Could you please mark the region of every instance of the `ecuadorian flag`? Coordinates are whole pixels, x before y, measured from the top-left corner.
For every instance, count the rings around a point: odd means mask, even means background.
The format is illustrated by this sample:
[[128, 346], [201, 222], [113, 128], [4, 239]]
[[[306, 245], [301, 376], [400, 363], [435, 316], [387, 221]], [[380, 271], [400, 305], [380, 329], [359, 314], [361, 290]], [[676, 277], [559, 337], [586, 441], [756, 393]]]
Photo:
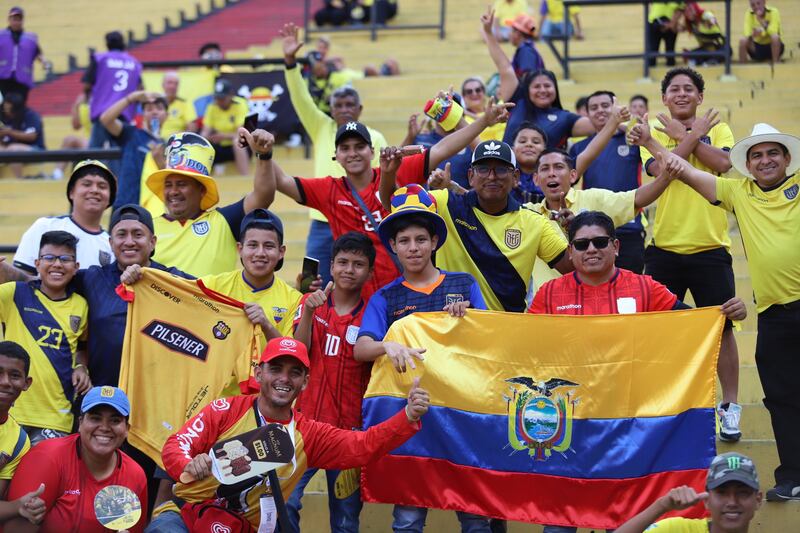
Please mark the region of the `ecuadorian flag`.
[[[545, 524], [615, 528], [672, 488], [683, 484], [702, 489], [708, 465], [715, 454], [715, 372], [724, 318], [717, 307], [694, 310], [628, 315], [579, 316], [524, 315], [470, 310], [465, 318], [455, 318], [443, 313], [418, 313], [394, 323], [386, 338], [413, 347], [426, 347], [425, 362], [417, 362], [417, 369], [399, 375], [385, 356], [376, 361], [363, 404], [364, 426], [379, 424], [404, 407], [413, 376], [418, 376], [431, 397], [431, 408], [423, 418], [421, 431], [386, 457], [363, 469], [363, 497], [367, 501], [466, 511], [487, 516]], [[685, 511], [684, 516], [703, 516], [701, 505]]]

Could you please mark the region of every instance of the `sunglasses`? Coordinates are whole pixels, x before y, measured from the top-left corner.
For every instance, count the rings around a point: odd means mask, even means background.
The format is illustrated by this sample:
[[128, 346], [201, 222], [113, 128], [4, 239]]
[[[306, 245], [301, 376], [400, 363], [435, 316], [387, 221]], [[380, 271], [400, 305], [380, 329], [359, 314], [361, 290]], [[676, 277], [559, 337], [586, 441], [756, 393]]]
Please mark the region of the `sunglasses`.
[[571, 245], [578, 251], [584, 251], [588, 250], [590, 244], [592, 244], [596, 250], [606, 249], [611, 241], [611, 237], [605, 236], [600, 237], [596, 237], [589, 239], [576, 239], [572, 241]]
[[479, 94], [484, 93], [485, 89], [482, 87], [478, 87], [474, 89], [469, 88], [465, 88], [463, 91], [463, 95], [465, 96], [469, 96], [473, 94]]
[[493, 171], [496, 177], [502, 179], [512, 175], [514, 168], [505, 166], [496, 167], [494, 168], [488, 166], [480, 165], [472, 167], [473, 172], [480, 178], [485, 178], [489, 177], [490, 173]]
[[75, 256], [69, 255], [61, 255], [45, 254], [40, 256], [39, 255], [39, 260], [45, 263], [51, 264], [56, 262], [56, 260], [60, 261], [63, 264], [69, 264], [75, 262], [76, 259]]

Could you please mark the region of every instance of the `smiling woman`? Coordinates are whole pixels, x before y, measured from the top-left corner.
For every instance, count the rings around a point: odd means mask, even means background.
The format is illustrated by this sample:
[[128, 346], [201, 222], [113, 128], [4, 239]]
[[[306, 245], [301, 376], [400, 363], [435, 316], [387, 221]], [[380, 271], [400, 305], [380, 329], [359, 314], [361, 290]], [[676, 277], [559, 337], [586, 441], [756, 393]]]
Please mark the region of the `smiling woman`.
[[[95, 387], [86, 394], [82, 403], [77, 434], [40, 443], [28, 453], [20, 464], [9, 488], [9, 497], [16, 498], [38, 489], [42, 483], [44, 488], [40, 496], [47, 508], [43, 521], [37, 527], [21, 517], [7, 523], [7, 530], [23, 532], [34, 531], [52, 531], [100, 533], [108, 530], [105, 526], [111, 518], [132, 533], [143, 531], [145, 521], [141, 516], [147, 516], [147, 485], [144, 472], [131, 458], [119, 449], [128, 435], [130, 404], [125, 392], [115, 387]], [[123, 495], [126, 503], [118, 512], [110, 507], [104, 496], [110, 491], [117, 495]]]

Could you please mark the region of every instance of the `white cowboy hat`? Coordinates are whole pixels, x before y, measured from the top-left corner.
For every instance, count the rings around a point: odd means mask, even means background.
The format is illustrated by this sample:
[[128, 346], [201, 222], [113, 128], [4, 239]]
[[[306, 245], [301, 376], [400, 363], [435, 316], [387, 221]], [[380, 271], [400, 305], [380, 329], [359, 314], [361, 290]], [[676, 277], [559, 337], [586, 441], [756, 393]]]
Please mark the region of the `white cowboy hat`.
[[800, 138], [787, 134], [782, 133], [770, 125], [765, 123], [758, 123], [753, 128], [751, 135], [741, 140], [734, 145], [730, 152], [730, 160], [733, 167], [741, 174], [752, 179], [755, 179], [747, 168], [746, 164], [748, 151], [755, 145], [768, 142], [773, 142], [785, 146], [789, 153], [791, 160], [789, 165], [786, 170], [787, 176], [796, 173], [800, 167]]

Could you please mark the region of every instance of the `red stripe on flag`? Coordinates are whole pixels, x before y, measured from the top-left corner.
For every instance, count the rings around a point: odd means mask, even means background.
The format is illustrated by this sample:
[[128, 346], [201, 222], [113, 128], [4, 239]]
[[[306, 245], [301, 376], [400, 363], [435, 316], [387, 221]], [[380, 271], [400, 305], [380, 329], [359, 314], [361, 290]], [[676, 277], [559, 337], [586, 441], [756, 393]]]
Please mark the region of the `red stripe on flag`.
[[[616, 479], [583, 479], [513, 472], [500, 472], [456, 465], [445, 460], [402, 456], [388, 456], [362, 469], [362, 497], [364, 501], [464, 511], [490, 517], [541, 524], [562, 525], [596, 528], [616, 528], [673, 488], [683, 485], [693, 486], [699, 493], [704, 487], [707, 471], [703, 469], [657, 473], [638, 478]], [[704, 505], [697, 505], [678, 514], [690, 518], [700, 518], [706, 515]]]

